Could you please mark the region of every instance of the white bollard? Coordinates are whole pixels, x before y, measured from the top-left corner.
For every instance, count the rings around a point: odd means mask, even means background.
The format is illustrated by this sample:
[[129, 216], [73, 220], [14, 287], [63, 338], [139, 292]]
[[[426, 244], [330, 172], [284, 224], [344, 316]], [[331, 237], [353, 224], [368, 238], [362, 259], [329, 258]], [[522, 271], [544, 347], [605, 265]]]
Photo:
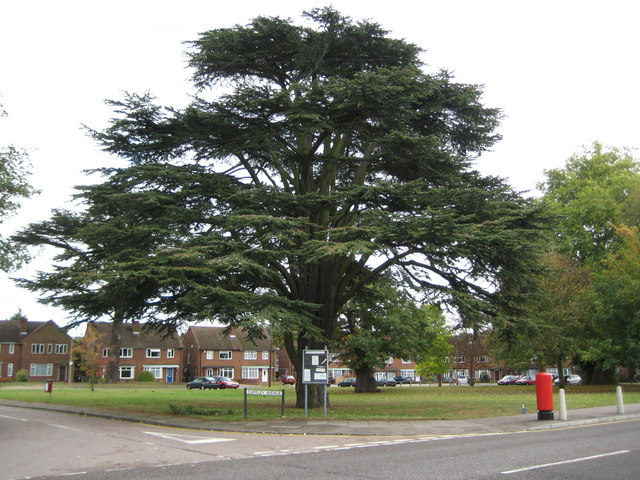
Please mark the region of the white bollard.
[[617, 407], [617, 414], [625, 414], [624, 405], [622, 391], [621, 385], [616, 387]]
[[560, 388], [559, 393], [559, 419], [562, 420], [567, 420], [567, 411], [566, 407], [565, 390]]

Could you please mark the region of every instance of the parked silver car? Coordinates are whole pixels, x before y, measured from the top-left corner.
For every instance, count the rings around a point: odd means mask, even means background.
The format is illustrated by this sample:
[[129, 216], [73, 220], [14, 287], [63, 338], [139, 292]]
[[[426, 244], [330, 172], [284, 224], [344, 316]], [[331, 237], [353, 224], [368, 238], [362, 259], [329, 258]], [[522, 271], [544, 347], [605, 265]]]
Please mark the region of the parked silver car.
[[[571, 375], [565, 376], [565, 384], [568, 385], [581, 385], [581, 378], [579, 375], [573, 374]], [[554, 382], [556, 384], [554, 385], [559, 385], [559, 378], [556, 378]]]

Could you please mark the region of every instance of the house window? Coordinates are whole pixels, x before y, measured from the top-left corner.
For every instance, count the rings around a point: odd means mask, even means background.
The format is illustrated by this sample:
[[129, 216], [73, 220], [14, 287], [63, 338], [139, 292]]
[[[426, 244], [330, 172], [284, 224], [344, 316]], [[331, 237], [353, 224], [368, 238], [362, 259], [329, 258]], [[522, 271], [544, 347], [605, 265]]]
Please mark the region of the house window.
[[489, 362], [489, 357], [486, 355], [480, 355], [477, 357], [477, 361], [481, 363], [484, 363]]
[[390, 365], [393, 363], [393, 358], [391, 357], [386, 360], [385, 359], [385, 364]]
[[459, 354], [454, 357], [454, 363], [463, 363], [465, 362], [465, 358], [464, 355], [460, 354]]
[[402, 364], [408, 364], [412, 363], [411, 360], [407, 360], [403, 359], [401, 361]]
[[110, 355], [110, 349], [108, 348], [104, 348], [102, 352], [102, 356], [105, 358], [109, 357]]
[[214, 357], [214, 351], [212, 350], [207, 350], [206, 353], [206, 359], [208, 360], [212, 360]]
[[7, 366], [7, 376], [9, 377], [13, 376], [14, 365], [11, 363], [10, 362]]
[[175, 354], [175, 353], [174, 349], [167, 349], [166, 355], [167, 353], [167, 358], [174, 358]]
[[68, 352], [68, 345], [66, 344], [56, 344], [55, 354], [67, 354]]
[[259, 377], [259, 369], [256, 367], [242, 367], [242, 378], [247, 379], [258, 379]]
[[219, 359], [221, 359], [230, 360], [232, 357], [232, 352], [230, 351], [220, 351], [219, 354]]
[[400, 375], [406, 377], [410, 378], [414, 378], [415, 376], [415, 370], [406, 369], [404, 370], [400, 370]]
[[161, 354], [161, 349], [147, 348], [146, 353], [146, 358], [160, 358]]
[[51, 376], [53, 372], [53, 364], [30, 364], [30, 376]]
[[134, 379], [135, 367], [131, 366], [123, 366], [119, 368], [119, 375], [120, 379]]
[[149, 371], [153, 374], [155, 379], [162, 379], [163, 377], [162, 367], [150, 366], [145, 366], [144, 369], [145, 371]]
[[9, 346], [9, 351], [8, 353], [10, 354], [14, 354], [15, 352], [15, 345], [14, 343], [10, 343]]
[[38, 344], [34, 343], [33, 345], [32, 343], [31, 353], [34, 354], [44, 354], [44, 344]]
[[248, 350], [244, 352], [244, 359], [247, 360], [256, 360], [257, 358], [257, 353], [256, 351], [252, 351]]
[[128, 348], [121, 348], [120, 351], [120, 358], [132, 358], [133, 356], [133, 350], [134, 349], [126, 347]]
[[47, 354], [52, 354], [53, 352], [53, 344], [48, 344], [47, 347]]
[[210, 377], [214, 375], [214, 369], [212, 368], [208, 368], [207, 367], [205, 376]]
[[234, 369], [232, 368], [219, 368], [219, 375], [222, 376], [232, 379], [234, 378]]
[[269, 351], [263, 351], [262, 354], [262, 360], [269, 360]]

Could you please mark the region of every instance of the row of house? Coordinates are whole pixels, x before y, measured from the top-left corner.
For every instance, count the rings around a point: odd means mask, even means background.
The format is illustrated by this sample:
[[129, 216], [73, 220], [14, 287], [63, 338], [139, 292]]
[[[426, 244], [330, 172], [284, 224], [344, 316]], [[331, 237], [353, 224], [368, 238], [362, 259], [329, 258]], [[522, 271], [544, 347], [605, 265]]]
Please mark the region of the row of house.
[[[181, 338], [177, 335], [163, 336], [145, 329], [143, 325], [135, 321], [116, 325], [120, 345], [118, 354], [119, 360], [117, 376], [122, 381], [136, 380], [143, 371], [150, 371], [156, 380], [169, 383], [187, 381], [193, 377], [220, 375], [248, 385], [268, 385], [287, 375], [298, 376], [291, 361], [284, 350], [276, 348], [266, 331], [264, 338], [249, 340], [244, 332], [211, 326], [191, 326]], [[74, 372], [72, 349], [73, 339], [53, 322], [34, 322], [21, 318], [10, 320], [0, 321], [0, 379], [12, 378], [19, 370], [25, 370], [31, 380], [73, 381]], [[481, 339], [462, 334], [452, 338], [454, 355], [449, 360], [452, 369], [445, 376], [453, 379], [468, 377], [473, 372], [474, 379], [495, 382], [504, 375], [511, 373], [534, 374], [538, 371], [536, 365], [516, 371], [503, 363], [494, 361], [486, 350]], [[414, 361], [391, 358], [374, 374], [378, 380], [399, 375], [419, 380]], [[92, 325], [103, 339], [101, 375], [105, 373], [113, 353], [108, 345], [113, 326], [110, 322], [93, 322]], [[353, 376], [353, 372], [341, 364], [337, 355], [330, 357], [329, 374], [331, 379]], [[82, 380], [81, 373], [76, 369], [75, 380]], [[568, 364], [563, 374], [574, 373]], [[557, 374], [554, 368], [546, 368], [548, 372]]]
[[[177, 334], [166, 336], [147, 330], [142, 323], [134, 322], [116, 325], [116, 336], [119, 340], [117, 377], [123, 381], [136, 380], [143, 371], [150, 371], [156, 380], [170, 383], [186, 381], [194, 377], [220, 375], [248, 384], [270, 384], [278, 379], [280, 373], [278, 367], [280, 350], [275, 347], [267, 333], [262, 339], [249, 339], [245, 333], [232, 330], [226, 334], [224, 327], [213, 327], [191, 326], [181, 339]], [[74, 375], [73, 339], [52, 321], [44, 322], [34, 322], [24, 318], [0, 321], [0, 380], [13, 379], [18, 371], [25, 370], [30, 380], [48, 380], [63, 381], [82, 380], [82, 374], [76, 367]], [[114, 324], [107, 322], [92, 322], [88, 328], [94, 328], [101, 340], [101, 375], [105, 374], [113, 354], [110, 340]]]
[[72, 358], [72, 338], [52, 321], [42, 322], [32, 322], [23, 317], [18, 319], [0, 321], [0, 380], [14, 377], [17, 372], [24, 369], [32, 379], [50, 379], [58, 381], [69, 381], [71, 375], [73, 363]]

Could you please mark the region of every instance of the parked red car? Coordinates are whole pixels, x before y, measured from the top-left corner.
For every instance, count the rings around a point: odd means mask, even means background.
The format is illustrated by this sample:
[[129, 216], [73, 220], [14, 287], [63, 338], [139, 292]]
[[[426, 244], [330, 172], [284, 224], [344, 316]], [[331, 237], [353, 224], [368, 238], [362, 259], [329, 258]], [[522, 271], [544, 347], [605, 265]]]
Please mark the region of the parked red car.
[[239, 388], [239, 383], [236, 382], [226, 377], [216, 376], [218, 377], [212, 377], [216, 379], [216, 384], [219, 386], [217, 387], [223, 389], [228, 388], [232, 388], [236, 389]]
[[291, 376], [284, 376], [283, 375], [282, 380], [283, 385], [294, 385], [296, 380], [295, 381], [295, 377]]
[[517, 385], [536, 385], [536, 378], [531, 376], [524, 376], [515, 381], [516, 386]]

